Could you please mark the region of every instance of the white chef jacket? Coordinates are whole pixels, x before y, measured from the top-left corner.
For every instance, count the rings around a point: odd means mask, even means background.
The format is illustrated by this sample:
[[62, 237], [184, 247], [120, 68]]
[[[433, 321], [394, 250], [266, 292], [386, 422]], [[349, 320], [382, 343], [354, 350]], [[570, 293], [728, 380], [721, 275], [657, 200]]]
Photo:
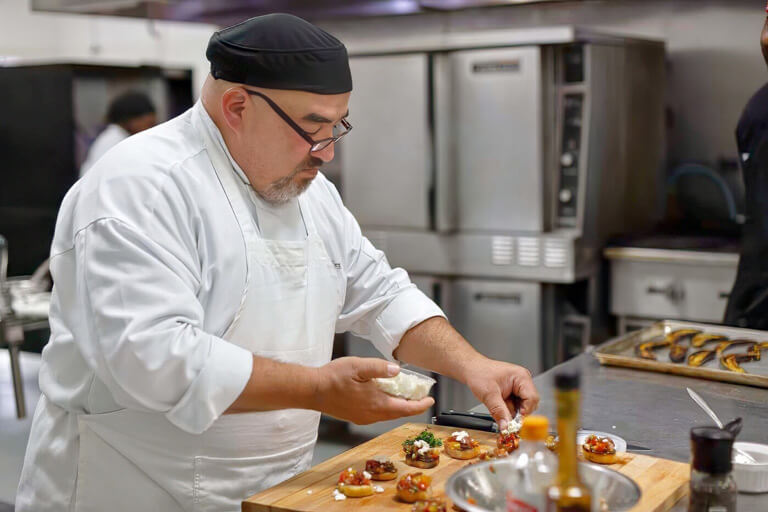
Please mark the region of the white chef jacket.
[[[221, 338], [238, 308], [246, 280], [246, 253], [242, 234], [188, 111], [175, 119], [135, 135], [110, 151], [68, 192], [61, 207], [52, 246], [50, 264], [54, 283], [50, 315], [51, 339], [43, 351], [40, 378], [42, 396], [33, 421], [33, 436], [52, 441], [27, 452], [19, 493], [41, 503], [70, 503], [77, 463], [77, 413], [93, 414], [126, 408], [161, 413], [178, 428], [191, 433], [204, 432], [243, 391], [252, 370], [252, 353]], [[363, 236], [353, 215], [345, 208], [334, 186], [320, 173], [304, 193], [318, 231], [334, 264], [341, 267], [346, 293], [336, 332], [350, 331], [369, 340], [389, 359], [405, 331], [429, 317], [444, 316], [441, 310], [411, 283], [404, 269], [391, 269], [384, 255]], [[241, 194], [254, 194], [240, 169]]]
[[109, 124], [94, 140], [89, 147], [86, 158], [80, 169], [81, 178], [93, 165], [99, 159], [110, 149], [130, 136], [127, 130], [116, 124]]

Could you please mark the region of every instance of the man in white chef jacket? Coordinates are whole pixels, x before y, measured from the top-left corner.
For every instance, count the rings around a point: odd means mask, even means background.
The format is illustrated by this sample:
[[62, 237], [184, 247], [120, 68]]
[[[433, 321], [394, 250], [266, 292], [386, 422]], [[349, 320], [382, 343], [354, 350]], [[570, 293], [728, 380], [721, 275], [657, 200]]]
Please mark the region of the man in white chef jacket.
[[89, 147], [85, 160], [80, 169], [81, 178], [105, 152], [130, 136], [152, 127], [156, 124], [156, 113], [155, 108], [147, 94], [137, 91], [127, 91], [117, 97], [110, 103], [106, 118], [109, 124], [94, 140]]
[[[244, 498], [309, 468], [321, 413], [362, 424], [417, 414], [433, 405], [431, 397], [412, 402], [383, 394], [370, 379], [396, 375], [399, 367], [387, 360], [346, 357], [331, 361], [333, 332], [351, 331], [370, 340], [391, 361], [400, 360], [431, 369], [465, 382], [501, 424], [509, 420], [517, 400], [524, 414], [534, 410], [539, 399], [527, 369], [481, 356], [449, 325], [441, 311], [361, 235], [360, 228], [319, 168], [334, 157], [334, 145], [352, 127], [347, 118], [352, 85], [345, 46], [331, 35], [297, 17], [279, 14], [257, 17], [213, 34], [206, 53], [212, 67], [198, 103], [184, 115], [130, 138], [107, 153], [68, 193], [61, 208], [52, 247], [51, 270], [55, 283], [50, 315], [52, 338], [44, 350], [40, 378], [42, 396], [36, 410], [17, 499], [17, 511], [236, 511]], [[382, 136], [395, 127], [382, 126]]]

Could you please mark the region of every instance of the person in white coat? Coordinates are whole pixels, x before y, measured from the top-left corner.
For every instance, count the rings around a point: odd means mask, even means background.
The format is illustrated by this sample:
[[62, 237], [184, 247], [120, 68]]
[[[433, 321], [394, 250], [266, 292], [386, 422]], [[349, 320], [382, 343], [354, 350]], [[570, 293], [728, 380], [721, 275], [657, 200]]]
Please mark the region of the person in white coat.
[[[334, 157], [334, 145], [349, 131], [348, 104], [352, 84], [345, 46], [331, 35], [296, 17], [278, 14], [254, 18], [213, 34], [207, 53], [212, 66], [198, 103], [182, 116], [132, 137], [108, 152], [67, 195], [60, 210], [50, 259], [54, 286], [50, 316], [51, 338], [44, 350], [40, 378], [42, 396], [36, 410], [16, 502], [16, 511], [237, 511], [243, 499], [309, 468], [321, 413], [362, 425], [423, 412], [434, 403], [431, 397], [411, 402], [380, 392], [371, 379], [397, 375], [397, 359], [428, 368], [466, 383], [502, 425], [510, 419], [517, 403], [524, 414], [535, 410], [539, 399], [528, 370], [510, 363], [490, 360], [474, 350], [447, 321], [440, 309], [411, 283], [403, 269], [391, 269], [383, 253], [371, 245], [329, 181], [318, 170]], [[370, 339], [386, 359], [346, 357], [331, 360], [333, 334], [345, 330]]]
[[89, 148], [85, 160], [81, 166], [80, 171], [81, 177], [110, 149], [130, 136], [152, 127], [157, 123], [156, 110], [150, 98], [144, 93], [137, 91], [128, 91], [118, 96], [110, 103], [106, 117], [108, 124], [100, 134], [94, 139]]

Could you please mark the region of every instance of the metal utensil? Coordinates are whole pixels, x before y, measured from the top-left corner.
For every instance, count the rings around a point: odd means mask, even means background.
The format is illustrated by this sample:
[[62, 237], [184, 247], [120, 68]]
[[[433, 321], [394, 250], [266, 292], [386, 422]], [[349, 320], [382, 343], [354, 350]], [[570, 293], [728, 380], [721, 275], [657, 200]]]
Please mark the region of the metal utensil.
[[723, 429], [730, 432], [735, 438], [741, 432], [742, 428], [742, 419], [743, 418], [739, 417], [734, 420], [724, 425]]
[[[723, 429], [724, 425], [716, 414], [700, 395], [690, 388], [686, 388], [689, 395], [693, 400], [696, 403], [706, 412], [719, 428]], [[734, 451], [741, 455], [751, 463], [756, 463], [755, 459], [748, 453], [734, 446]], [[728, 429], [732, 434], [735, 430], [736, 422], [732, 422], [728, 424], [730, 428]], [[740, 420], [738, 423], [738, 431], [741, 430]]]
[[[494, 461], [480, 462], [464, 467], [453, 474], [445, 484], [445, 491], [448, 496], [458, 507], [469, 512], [493, 512], [507, 509], [507, 497], [510, 492], [514, 494], [518, 491], [519, 480], [516, 478], [518, 471], [515, 466], [516, 461], [511, 459], [499, 459]], [[594, 500], [604, 500], [609, 511], [618, 512], [630, 510], [641, 498], [641, 490], [633, 480], [625, 475], [611, 469], [594, 464], [580, 462], [577, 467], [583, 483], [590, 488]]]

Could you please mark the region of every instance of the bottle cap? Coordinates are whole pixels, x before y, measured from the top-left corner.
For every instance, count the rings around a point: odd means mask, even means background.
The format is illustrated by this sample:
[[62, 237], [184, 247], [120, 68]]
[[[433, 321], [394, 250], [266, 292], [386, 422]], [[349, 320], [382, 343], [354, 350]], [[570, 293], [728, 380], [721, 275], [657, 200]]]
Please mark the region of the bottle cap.
[[547, 417], [539, 415], [524, 416], [519, 434], [521, 439], [535, 441], [544, 441], [549, 433], [549, 422]]
[[555, 375], [555, 385], [556, 389], [561, 390], [574, 390], [579, 388], [580, 380], [580, 376], [578, 372], [560, 372]]
[[695, 427], [690, 430], [691, 446], [693, 458], [692, 465], [695, 470], [711, 474], [718, 474], [729, 473], [732, 469], [732, 448], [734, 440], [734, 436], [729, 432], [716, 427]]

